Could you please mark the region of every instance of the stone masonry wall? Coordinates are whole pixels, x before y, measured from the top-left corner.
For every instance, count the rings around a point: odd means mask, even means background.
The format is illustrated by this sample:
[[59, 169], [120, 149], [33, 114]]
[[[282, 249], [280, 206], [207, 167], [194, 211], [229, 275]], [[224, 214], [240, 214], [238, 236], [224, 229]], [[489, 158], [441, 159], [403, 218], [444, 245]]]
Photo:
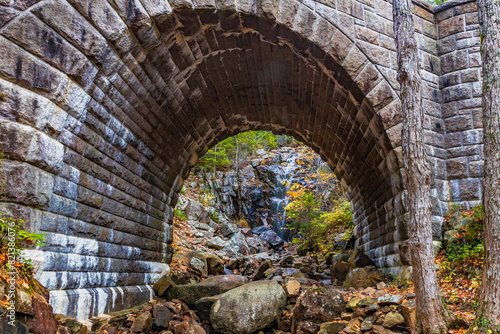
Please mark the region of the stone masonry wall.
[[[172, 235], [172, 209], [191, 166], [212, 146], [229, 136], [248, 130], [268, 130], [294, 136], [317, 151], [342, 181], [350, 197], [354, 213], [358, 243], [383, 269], [396, 274], [403, 265], [399, 247], [406, 238], [406, 208], [401, 169], [401, 118], [391, 3], [383, 0], [260, 0], [127, 0], [46, 0], [42, 1], [0, 0], [0, 148], [6, 155], [0, 176], [7, 184], [0, 200], [0, 211], [25, 219], [30, 230], [48, 234], [46, 246], [27, 252], [40, 266], [38, 277], [51, 291], [51, 302], [56, 312], [83, 319], [136, 304], [151, 298], [151, 284], [169, 269]], [[433, 215], [436, 239], [440, 239], [440, 225], [449, 202], [458, 200], [470, 205], [480, 197], [480, 122], [477, 111], [479, 82], [477, 45], [472, 3], [449, 3], [439, 10], [417, 1], [414, 5], [416, 29], [421, 53], [427, 148], [435, 178]], [[468, 55], [466, 67], [462, 57], [464, 49]]]

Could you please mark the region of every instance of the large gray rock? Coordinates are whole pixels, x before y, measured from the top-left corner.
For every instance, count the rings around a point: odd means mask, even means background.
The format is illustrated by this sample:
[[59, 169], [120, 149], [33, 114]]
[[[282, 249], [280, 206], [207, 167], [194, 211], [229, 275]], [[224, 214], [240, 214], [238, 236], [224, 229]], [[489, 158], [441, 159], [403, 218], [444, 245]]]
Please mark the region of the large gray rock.
[[185, 211], [186, 215], [188, 219], [199, 220], [203, 219], [209, 216], [209, 214], [205, 209], [202, 204], [196, 201], [192, 200], [190, 200], [187, 205]]
[[265, 241], [269, 244], [274, 248], [281, 246], [284, 242], [278, 234], [271, 230], [269, 230], [264, 232], [259, 235], [259, 238]]
[[228, 242], [228, 246], [234, 248], [239, 248], [238, 252], [244, 255], [246, 255], [250, 253], [250, 249], [243, 234], [238, 230], [236, 234], [235, 232], [231, 237]]
[[212, 307], [210, 317], [214, 329], [222, 333], [243, 334], [250, 334], [269, 326], [278, 320], [286, 303], [286, 294], [282, 287], [276, 282], [266, 280], [253, 282], [239, 287], [222, 294]]
[[225, 237], [229, 237], [238, 232], [240, 232], [239, 228], [235, 223], [228, 221], [224, 223], [223, 223], [220, 228], [220, 233]]
[[207, 247], [218, 250], [223, 249], [226, 244], [226, 242], [218, 236], [207, 240], [206, 245]]
[[293, 310], [292, 321], [292, 332], [295, 333], [299, 332], [302, 327], [310, 327], [309, 323], [316, 324], [318, 329], [321, 323], [330, 322], [341, 315], [345, 308], [345, 301], [343, 295], [338, 291], [334, 289], [313, 287], [312, 288], [305, 290], [299, 297]]

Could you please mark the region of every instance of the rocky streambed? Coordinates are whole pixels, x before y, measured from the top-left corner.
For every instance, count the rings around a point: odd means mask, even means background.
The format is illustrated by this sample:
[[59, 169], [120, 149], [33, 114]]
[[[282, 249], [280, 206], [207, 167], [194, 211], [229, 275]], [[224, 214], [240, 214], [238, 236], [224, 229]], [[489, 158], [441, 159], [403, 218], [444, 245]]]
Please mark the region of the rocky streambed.
[[345, 253], [319, 259], [313, 255], [298, 256], [295, 247], [286, 243], [269, 227], [262, 226], [252, 229], [240, 227], [222, 216], [216, 221], [212, 219], [209, 211], [200, 203], [192, 199], [183, 199], [185, 219], [177, 222], [171, 273], [161, 278], [153, 287], [155, 298], [151, 302], [132, 309], [99, 316], [86, 322], [84, 326], [69, 318], [58, 315], [61, 325], [59, 333], [143, 333], [179, 334], [230, 333], [235, 334], [306, 333], [337, 334], [410, 332], [415, 323], [415, 303], [412, 295], [388, 294], [387, 286], [369, 258], [361, 252], [349, 250]]

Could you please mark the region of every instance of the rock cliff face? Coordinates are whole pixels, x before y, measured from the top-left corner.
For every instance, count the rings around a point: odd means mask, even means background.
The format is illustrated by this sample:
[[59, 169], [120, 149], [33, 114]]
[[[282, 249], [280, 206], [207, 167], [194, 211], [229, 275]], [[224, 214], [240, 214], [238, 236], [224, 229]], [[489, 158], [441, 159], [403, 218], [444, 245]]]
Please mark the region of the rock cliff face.
[[328, 210], [328, 198], [330, 190], [321, 188], [318, 172], [319, 168], [324, 168], [324, 172], [330, 176], [329, 180], [334, 184], [338, 181], [328, 167], [322, 160], [320, 156], [307, 147], [298, 145], [300, 147], [285, 147], [262, 154], [259, 158], [251, 159], [242, 163], [238, 169], [225, 172], [219, 171], [215, 172], [199, 173], [205, 182], [204, 186], [214, 196], [211, 202], [214, 208], [234, 220], [244, 218], [251, 229], [262, 225], [271, 227], [282, 238], [287, 240], [285, 208], [289, 202], [287, 192], [292, 184], [298, 184], [311, 189], [317, 193], [318, 197], [325, 198], [323, 210]]

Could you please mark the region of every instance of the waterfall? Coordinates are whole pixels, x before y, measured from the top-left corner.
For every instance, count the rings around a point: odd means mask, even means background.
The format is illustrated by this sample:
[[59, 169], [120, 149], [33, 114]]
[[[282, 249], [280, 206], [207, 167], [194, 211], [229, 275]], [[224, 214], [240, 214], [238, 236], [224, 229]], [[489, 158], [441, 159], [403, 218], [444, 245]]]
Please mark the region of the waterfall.
[[291, 153], [285, 153], [279, 154], [274, 157], [275, 165], [269, 169], [273, 169], [276, 176], [275, 192], [275, 196], [271, 198], [272, 204], [273, 226], [276, 233], [286, 242], [290, 241], [290, 231], [286, 225], [286, 206], [288, 205], [289, 201], [287, 193], [294, 180], [294, 171], [297, 167], [296, 161], [297, 157], [296, 153], [292, 151]]

